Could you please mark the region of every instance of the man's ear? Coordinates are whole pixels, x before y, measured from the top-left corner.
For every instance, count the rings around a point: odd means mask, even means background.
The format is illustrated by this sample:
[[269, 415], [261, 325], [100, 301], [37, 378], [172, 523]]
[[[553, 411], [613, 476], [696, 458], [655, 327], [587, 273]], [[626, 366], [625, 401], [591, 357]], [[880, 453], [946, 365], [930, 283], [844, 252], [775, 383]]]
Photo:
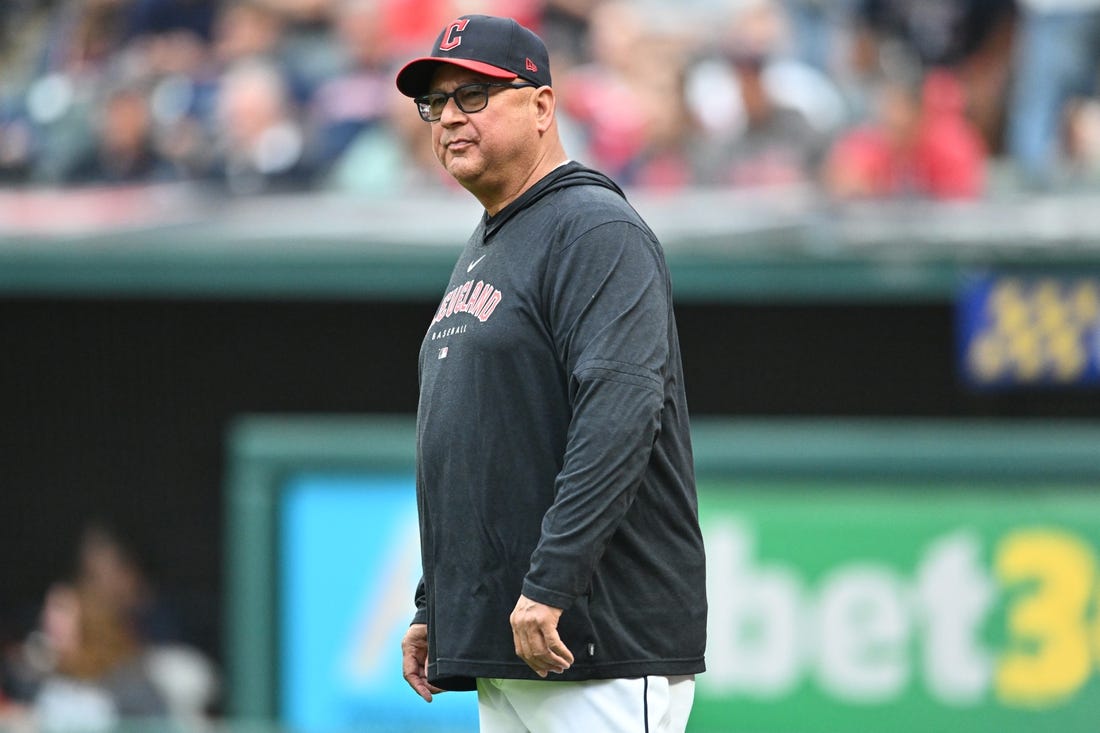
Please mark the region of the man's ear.
[[536, 108], [536, 124], [537, 128], [540, 133], [545, 133], [553, 123], [556, 105], [556, 101], [553, 89], [548, 86], [544, 86], [537, 89], [533, 97], [532, 102]]

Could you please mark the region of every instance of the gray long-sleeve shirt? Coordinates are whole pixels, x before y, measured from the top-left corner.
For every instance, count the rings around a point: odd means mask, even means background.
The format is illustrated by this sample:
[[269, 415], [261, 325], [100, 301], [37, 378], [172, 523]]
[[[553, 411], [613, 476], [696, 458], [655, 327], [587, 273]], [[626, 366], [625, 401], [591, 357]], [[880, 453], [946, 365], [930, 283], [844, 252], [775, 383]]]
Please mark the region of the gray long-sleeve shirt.
[[563, 610], [558, 631], [577, 659], [561, 680], [702, 672], [706, 619], [704, 552], [698, 522], [686, 400], [667, 267], [655, 236], [609, 179], [574, 162], [555, 170], [496, 216], [482, 221], [465, 247], [421, 348], [417, 486], [424, 576], [417, 593], [416, 621], [429, 624], [429, 680], [446, 689], [472, 689], [475, 677], [538, 678], [515, 653], [508, 617], [520, 594]]

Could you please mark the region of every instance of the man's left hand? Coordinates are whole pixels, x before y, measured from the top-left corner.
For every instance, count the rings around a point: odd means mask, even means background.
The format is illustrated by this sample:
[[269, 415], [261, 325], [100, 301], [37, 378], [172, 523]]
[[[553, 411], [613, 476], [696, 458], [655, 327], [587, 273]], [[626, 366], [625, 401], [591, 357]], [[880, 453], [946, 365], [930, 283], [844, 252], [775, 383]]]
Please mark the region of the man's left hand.
[[510, 617], [510, 622], [512, 627], [516, 654], [528, 664], [539, 676], [544, 678], [551, 672], [560, 674], [570, 667], [574, 660], [574, 656], [561, 639], [557, 631], [558, 620], [563, 610], [539, 603], [521, 595]]

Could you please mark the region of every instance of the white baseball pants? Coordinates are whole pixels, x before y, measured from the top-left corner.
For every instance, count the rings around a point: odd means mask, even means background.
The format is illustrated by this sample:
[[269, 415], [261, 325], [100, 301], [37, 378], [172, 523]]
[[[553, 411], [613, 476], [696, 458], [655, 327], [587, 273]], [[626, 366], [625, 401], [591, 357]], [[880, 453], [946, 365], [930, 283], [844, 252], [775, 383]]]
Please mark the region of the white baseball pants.
[[496, 679], [478, 679], [477, 686], [481, 733], [684, 733], [694, 699], [694, 675], [672, 677], [654, 676], [631, 679], [594, 680], [573, 682]]

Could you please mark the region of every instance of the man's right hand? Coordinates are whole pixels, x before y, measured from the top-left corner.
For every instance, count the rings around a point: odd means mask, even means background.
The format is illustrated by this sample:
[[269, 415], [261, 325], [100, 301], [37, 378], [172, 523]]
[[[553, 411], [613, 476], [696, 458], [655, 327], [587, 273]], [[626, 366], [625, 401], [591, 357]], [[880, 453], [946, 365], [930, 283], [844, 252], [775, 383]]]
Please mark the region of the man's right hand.
[[412, 624], [406, 633], [401, 644], [403, 660], [403, 677], [416, 693], [427, 702], [431, 702], [434, 694], [444, 691], [428, 683], [426, 669], [428, 650], [427, 624]]

